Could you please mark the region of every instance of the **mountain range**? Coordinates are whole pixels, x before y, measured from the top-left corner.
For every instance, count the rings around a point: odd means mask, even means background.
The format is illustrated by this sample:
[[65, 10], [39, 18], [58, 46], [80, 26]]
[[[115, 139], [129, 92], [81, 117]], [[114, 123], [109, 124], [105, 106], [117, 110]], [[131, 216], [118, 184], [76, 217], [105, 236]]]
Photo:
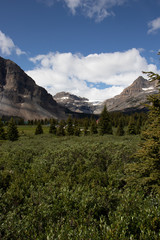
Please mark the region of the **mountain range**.
[[151, 82], [145, 79], [141, 76], [140, 76], [128, 87], [124, 89], [122, 93], [112, 98], [108, 99], [103, 102], [95, 103], [91, 102], [86, 98], [82, 98], [66, 92], [62, 92], [58, 93], [54, 96], [53, 97], [60, 105], [68, 108], [72, 111], [76, 112], [85, 113], [96, 114], [100, 114], [106, 104], [108, 111], [120, 111], [124, 112], [141, 111], [146, 110], [146, 104], [150, 104], [147, 98], [149, 95], [158, 93], [157, 82]]
[[87, 114], [100, 114], [105, 104], [107, 107], [108, 111], [119, 111], [128, 112], [132, 111], [145, 110], [146, 108], [145, 104], [148, 103], [147, 97], [148, 95], [158, 93], [158, 89], [155, 82], [150, 82], [142, 77], [138, 77], [130, 86], [124, 89], [122, 93], [101, 103], [92, 103], [86, 98], [79, 97], [70, 93], [64, 92], [57, 93], [54, 97], [50, 94], [43, 88], [37, 85], [34, 80], [25, 73], [17, 64], [10, 60], [0, 57], [0, 117], [5, 116], [17, 116], [22, 118], [26, 120], [37, 119], [51, 118], [60, 119], [66, 119], [69, 113], [75, 115], [76, 113]]

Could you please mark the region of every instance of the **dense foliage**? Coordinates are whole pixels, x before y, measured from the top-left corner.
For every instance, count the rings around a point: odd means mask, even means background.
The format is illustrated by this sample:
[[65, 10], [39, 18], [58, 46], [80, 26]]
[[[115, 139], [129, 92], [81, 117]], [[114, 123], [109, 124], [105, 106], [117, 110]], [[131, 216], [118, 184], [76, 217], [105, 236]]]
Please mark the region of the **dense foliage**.
[[118, 239], [160, 239], [159, 229], [160, 219], [160, 207], [158, 195], [149, 195], [145, 197], [144, 192], [132, 190], [130, 186], [127, 187], [125, 170], [127, 165], [132, 162], [132, 155], [136, 150], [140, 140], [139, 136], [126, 136], [120, 137], [111, 135], [97, 136], [83, 136], [79, 137], [73, 136], [59, 137], [55, 137], [51, 134], [35, 135], [32, 128], [32, 134], [27, 134], [28, 128], [24, 126], [23, 129], [24, 134], [20, 136], [19, 140], [15, 142], [4, 141], [0, 143], [0, 195], [1, 193], [0, 208], [1, 213], [0, 220], [0, 238], [5, 240], [12, 239], [28, 239], [32, 240], [51, 239], [76, 239], [74, 240], [90, 239], [94, 240], [103, 239], [113, 240]]

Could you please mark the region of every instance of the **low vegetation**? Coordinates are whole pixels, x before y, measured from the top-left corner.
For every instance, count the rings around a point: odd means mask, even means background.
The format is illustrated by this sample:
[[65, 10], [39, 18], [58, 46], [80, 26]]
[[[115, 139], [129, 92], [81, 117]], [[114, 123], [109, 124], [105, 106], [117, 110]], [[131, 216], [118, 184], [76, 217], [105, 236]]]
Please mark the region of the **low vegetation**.
[[5, 239], [93, 239], [159, 239], [160, 209], [158, 194], [148, 193], [141, 188], [137, 189], [130, 183], [130, 173], [128, 174], [131, 164], [135, 163], [135, 159], [132, 155], [139, 149], [140, 135], [126, 135], [121, 137], [114, 135], [107, 135], [99, 136], [98, 134], [86, 136], [58, 136], [49, 133], [49, 126], [43, 126], [44, 133], [40, 135], [34, 135], [36, 126], [18, 126], [19, 134], [19, 140], [14, 142], [3, 140], [0, 143], [0, 176], [1, 198], [0, 203], [1, 213], [0, 238]]
[[[31, 124], [16, 127], [12, 119], [6, 128], [0, 121], [1, 136], [0, 141], [0, 209], [1, 213], [0, 220], [0, 238], [6, 240], [12, 239], [19, 240], [44, 240], [85, 240], [160, 240], [160, 129], [160, 94], [150, 98], [152, 105], [146, 122], [146, 117], [137, 114], [125, 117], [117, 113], [109, 116], [105, 108], [101, 117], [97, 126], [94, 119], [78, 121], [70, 118], [66, 121], [57, 122], [53, 120], [49, 125], [44, 125], [39, 121], [36, 126]], [[9, 128], [12, 137], [14, 132], [19, 133], [15, 139], [8, 137]]]

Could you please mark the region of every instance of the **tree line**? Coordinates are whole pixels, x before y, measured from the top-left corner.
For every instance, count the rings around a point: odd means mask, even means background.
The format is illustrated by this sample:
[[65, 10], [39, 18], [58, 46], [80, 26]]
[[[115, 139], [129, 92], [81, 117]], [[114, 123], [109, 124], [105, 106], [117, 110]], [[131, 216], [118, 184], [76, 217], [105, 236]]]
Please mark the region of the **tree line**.
[[[145, 125], [147, 117], [147, 114], [142, 112], [143, 113], [126, 114], [118, 112], [116, 113], [109, 113], [105, 105], [104, 108], [99, 117], [99, 118], [93, 116], [90, 118], [87, 117], [82, 119], [73, 118], [70, 114], [67, 120], [61, 120], [59, 121], [55, 119], [28, 120], [26, 123], [23, 119], [18, 120], [11, 118], [9, 122], [5, 121], [5, 122], [0, 119], [0, 139], [3, 140], [9, 139], [7, 140], [13, 141], [18, 140], [19, 136], [17, 125], [30, 125], [28, 126], [36, 125], [35, 135], [43, 134], [43, 126], [45, 125], [49, 126], [49, 133], [58, 136], [82, 136], [98, 134], [100, 135], [109, 134], [113, 134], [113, 128], [117, 129], [114, 134], [118, 136], [122, 136], [126, 134], [137, 135], [135, 134], [140, 134], [141, 130]], [[5, 132], [4, 126], [7, 126], [7, 131]]]

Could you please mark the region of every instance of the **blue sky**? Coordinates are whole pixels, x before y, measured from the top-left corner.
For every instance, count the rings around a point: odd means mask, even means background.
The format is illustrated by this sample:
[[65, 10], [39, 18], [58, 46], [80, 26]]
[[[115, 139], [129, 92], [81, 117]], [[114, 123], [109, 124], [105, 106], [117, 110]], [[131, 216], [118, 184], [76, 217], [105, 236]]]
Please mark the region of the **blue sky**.
[[1, 0], [0, 5], [0, 55], [5, 58], [8, 58], [14, 61], [34, 79], [38, 85], [45, 87], [52, 95], [61, 91], [67, 91], [92, 100], [98, 100], [102, 101], [118, 94], [127, 86], [131, 84], [144, 71], [154, 71], [159, 73], [159, 56], [156, 55], [160, 49], [160, 0], [13, 0]]

